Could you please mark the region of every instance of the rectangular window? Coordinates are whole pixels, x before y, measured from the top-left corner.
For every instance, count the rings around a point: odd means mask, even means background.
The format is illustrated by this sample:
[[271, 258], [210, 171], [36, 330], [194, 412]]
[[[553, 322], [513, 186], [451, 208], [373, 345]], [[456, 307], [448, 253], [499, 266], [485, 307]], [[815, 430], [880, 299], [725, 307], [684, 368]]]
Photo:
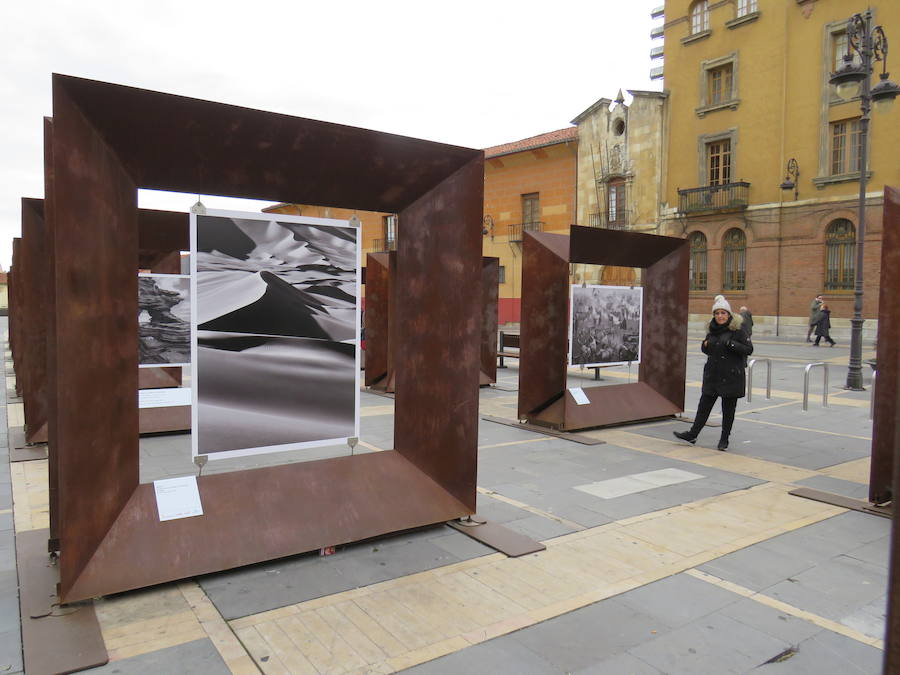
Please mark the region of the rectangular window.
[[757, 11], [757, 0], [737, 0], [737, 11], [736, 16], [739, 18]]
[[860, 170], [860, 158], [861, 144], [860, 121], [856, 118], [831, 123], [831, 175], [839, 175], [853, 173]]
[[607, 191], [608, 199], [608, 225], [624, 225], [626, 219], [625, 215], [626, 211], [625, 206], [625, 184], [621, 182], [608, 183]]
[[714, 105], [726, 102], [733, 98], [733, 64], [730, 63], [711, 69], [707, 73], [707, 81], [708, 85], [707, 98], [707, 105]]
[[397, 215], [390, 215], [386, 216], [383, 216], [383, 231], [385, 242], [388, 244], [395, 242], [397, 233]]
[[731, 182], [731, 143], [730, 139], [725, 139], [707, 144], [708, 185], [712, 186], [719, 185], [723, 185]]
[[523, 230], [528, 231], [535, 229], [540, 221], [540, 210], [539, 193], [522, 194], [522, 216]]
[[505, 274], [505, 266], [500, 265], [502, 266], [499, 266], [499, 283], [502, 284], [506, 283]]

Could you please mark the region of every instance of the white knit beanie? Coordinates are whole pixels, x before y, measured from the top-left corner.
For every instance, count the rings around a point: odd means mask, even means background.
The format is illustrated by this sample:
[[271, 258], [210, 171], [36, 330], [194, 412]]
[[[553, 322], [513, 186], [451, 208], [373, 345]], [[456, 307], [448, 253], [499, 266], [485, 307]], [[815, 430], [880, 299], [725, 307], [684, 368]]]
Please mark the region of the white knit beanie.
[[714, 302], [712, 308], [712, 313], [719, 309], [725, 309], [729, 314], [733, 314], [731, 307], [729, 303], [723, 295], [715, 295]]

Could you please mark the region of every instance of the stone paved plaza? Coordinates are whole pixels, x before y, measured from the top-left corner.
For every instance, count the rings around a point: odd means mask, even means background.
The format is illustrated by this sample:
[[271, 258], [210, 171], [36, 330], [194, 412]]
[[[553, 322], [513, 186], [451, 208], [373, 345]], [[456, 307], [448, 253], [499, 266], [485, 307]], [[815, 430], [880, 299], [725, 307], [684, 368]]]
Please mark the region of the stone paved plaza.
[[[606, 443], [590, 446], [482, 420], [479, 433], [478, 511], [481, 516], [545, 543], [545, 552], [510, 559], [444, 524], [342, 547], [329, 557], [308, 554], [100, 599], [95, 604], [111, 662], [96, 673], [389, 673], [565, 673], [642, 674], [799, 673], [840, 675], [881, 672], [890, 520], [788, 495], [798, 485], [865, 499], [870, 447], [869, 392], [844, 392], [848, 348], [814, 348], [802, 342], [760, 337], [755, 356], [773, 360], [773, 398], [765, 400], [765, 364], [756, 367], [753, 402], [741, 401], [728, 453], [717, 452], [718, 428], [706, 428], [695, 447], [674, 441], [671, 431], [684, 429], [697, 402], [703, 361], [697, 334], [689, 338], [686, 417], [586, 432]], [[48, 527], [47, 463], [39, 460], [2, 464], [0, 519], [2, 534], [0, 673], [22, 670], [13, 532]], [[141, 473], [144, 482], [192, 470], [186, 435], [142, 438]], [[390, 450], [393, 442], [393, 400], [363, 392], [361, 452]], [[481, 389], [481, 414], [515, 418], [517, 369], [512, 359], [494, 388]], [[814, 375], [809, 412], [801, 412], [803, 367], [816, 359], [830, 363], [829, 407], [821, 407], [821, 371]], [[600, 385], [636, 380], [636, 369], [604, 369]], [[22, 404], [13, 398], [2, 408], [9, 427], [22, 425]], [[569, 386], [593, 386], [592, 373], [571, 370]], [[349, 452], [337, 447], [323, 450], [321, 457]], [[15, 390], [7, 351], [8, 389]], [[218, 465], [205, 470], [232, 470], [240, 465]]]

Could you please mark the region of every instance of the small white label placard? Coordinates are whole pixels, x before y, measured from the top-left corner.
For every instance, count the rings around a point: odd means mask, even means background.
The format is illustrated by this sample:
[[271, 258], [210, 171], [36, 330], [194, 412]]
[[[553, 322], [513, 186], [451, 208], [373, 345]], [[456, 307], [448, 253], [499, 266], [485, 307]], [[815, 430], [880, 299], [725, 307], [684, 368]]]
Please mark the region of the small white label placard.
[[580, 405], [590, 404], [589, 400], [582, 388], [570, 388], [569, 391], [577, 404]]
[[154, 481], [154, 486], [159, 517], [160, 521], [164, 521], [195, 516], [203, 515], [202, 505], [195, 475]]
[[144, 389], [139, 391], [139, 408], [152, 408], [186, 406], [190, 406], [192, 402], [190, 387], [174, 387], [172, 388]]

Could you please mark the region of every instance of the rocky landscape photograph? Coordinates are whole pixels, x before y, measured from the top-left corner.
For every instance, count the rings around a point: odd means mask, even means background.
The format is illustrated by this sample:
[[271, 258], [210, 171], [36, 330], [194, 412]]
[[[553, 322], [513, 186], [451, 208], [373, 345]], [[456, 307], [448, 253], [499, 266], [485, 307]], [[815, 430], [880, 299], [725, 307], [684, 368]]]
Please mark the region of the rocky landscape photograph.
[[143, 274], [138, 277], [139, 299], [139, 362], [141, 366], [172, 366], [189, 364], [191, 352], [190, 329], [191, 310], [190, 305], [190, 277], [177, 275], [155, 275]]

